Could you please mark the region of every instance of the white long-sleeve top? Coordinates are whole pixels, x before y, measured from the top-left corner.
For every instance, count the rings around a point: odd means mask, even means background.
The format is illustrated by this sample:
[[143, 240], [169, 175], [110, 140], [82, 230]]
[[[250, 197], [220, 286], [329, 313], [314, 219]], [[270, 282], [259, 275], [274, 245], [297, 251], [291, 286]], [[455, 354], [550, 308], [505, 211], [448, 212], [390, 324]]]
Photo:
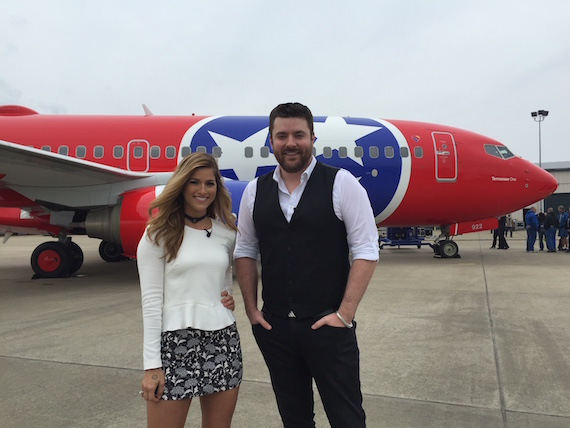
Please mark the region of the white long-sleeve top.
[[212, 232], [209, 238], [205, 231], [185, 226], [183, 241], [175, 259], [167, 263], [164, 258], [163, 248], [150, 240], [145, 232], [139, 243], [137, 250], [137, 263], [140, 279], [144, 332], [143, 358], [145, 370], [162, 367], [160, 347], [162, 332], [189, 328], [212, 331], [224, 328], [236, 322], [233, 312], [223, 306], [221, 293], [225, 290], [232, 294], [232, 276], [231, 267], [232, 255], [235, 243], [235, 232], [218, 221], [212, 220]]

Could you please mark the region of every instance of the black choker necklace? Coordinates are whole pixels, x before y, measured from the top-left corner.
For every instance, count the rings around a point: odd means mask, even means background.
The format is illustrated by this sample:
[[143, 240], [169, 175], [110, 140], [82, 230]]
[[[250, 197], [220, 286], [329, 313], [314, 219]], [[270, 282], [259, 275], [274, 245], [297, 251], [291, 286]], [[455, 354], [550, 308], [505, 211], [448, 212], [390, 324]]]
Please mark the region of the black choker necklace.
[[[197, 217], [193, 217], [185, 213], [184, 212], [184, 217], [190, 221], [191, 223], [195, 224], [202, 220], [206, 218], [207, 214], [203, 215], [205, 216]], [[204, 229], [208, 239], [211, 235], [213, 230], [212, 226], [210, 229]]]
[[185, 213], [184, 212], [183, 216], [194, 224], [206, 218], [207, 214], [203, 215], [205, 216], [197, 217], [193, 217]]

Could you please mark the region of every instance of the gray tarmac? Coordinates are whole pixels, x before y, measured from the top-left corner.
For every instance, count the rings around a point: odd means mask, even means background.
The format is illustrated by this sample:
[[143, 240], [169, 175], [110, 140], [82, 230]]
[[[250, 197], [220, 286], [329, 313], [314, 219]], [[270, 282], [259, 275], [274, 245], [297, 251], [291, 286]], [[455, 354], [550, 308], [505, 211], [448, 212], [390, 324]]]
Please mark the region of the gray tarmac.
[[[525, 252], [524, 231], [515, 232], [508, 251], [489, 249], [491, 234], [484, 232], [458, 237], [461, 259], [434, 259], [430, 247], [385, 248], [357, 314], [364, 405], [369, 427], [462, 427], [480, 428], [570, 427], [570, 253]], [[98, 241], [82, 237], [73, 238], [85, 251], [85, 263], [74, 278], [31, 280], [30, 254], [46, 237], [16, 236], [0, 247], [0, 427], [145, 427], [145, 404], [138, 394], [142, 372], [142, 325], [136, 261], [109, 264], [98, 258]], [[265, 365], [256, 345], [235, 283], [236, 315], [244, 356], [244, 376], [232, 427], [282, 427]], [[196, 399], [190, 410], [186, 427], [200, 427], [200, 405]], [[315, 415], [317, 427], [330, 427], [318, 398]]]

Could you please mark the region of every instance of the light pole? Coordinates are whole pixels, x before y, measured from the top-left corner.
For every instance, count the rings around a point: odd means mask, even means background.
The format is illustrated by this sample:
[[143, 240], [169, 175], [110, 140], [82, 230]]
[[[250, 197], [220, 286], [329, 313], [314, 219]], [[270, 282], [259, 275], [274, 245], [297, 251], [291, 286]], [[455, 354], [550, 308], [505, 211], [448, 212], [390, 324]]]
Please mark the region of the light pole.
[[[549, 112], [545, 110], [537, 110], [539, 111], [531, 112], [531, 117], [535, 120], [533, 121], [538, 122], [539, 126], [539, 167], [542, 168], [541, 161], [541, 124], [542, 122], [548, 114]], [[543, 201], [542, 199], [540, 202], [539, 210], [540, 212], [544, 212]]]

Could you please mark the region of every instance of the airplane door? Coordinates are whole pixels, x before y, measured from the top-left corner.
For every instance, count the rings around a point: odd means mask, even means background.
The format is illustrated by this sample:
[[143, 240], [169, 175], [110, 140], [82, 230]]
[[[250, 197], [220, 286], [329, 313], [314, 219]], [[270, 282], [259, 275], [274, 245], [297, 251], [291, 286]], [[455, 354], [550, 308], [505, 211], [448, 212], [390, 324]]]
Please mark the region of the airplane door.
[[439, 132], [432, 132], [432, 138], [434, 143], [435, 155], [435, 175], [436, 181], [453, 182], [457, 180], [457, 159], [456, 148], [453, 136], [449, 133]]
[[127, 160], [127, 169], [131, 171], [140, 172], [144, 172], [148, 171], [149, 167], [148, 149], [149, 145], [148, 141], [144, 140], [133, 140], [128, 143], [127, 150], [128, 155]]

